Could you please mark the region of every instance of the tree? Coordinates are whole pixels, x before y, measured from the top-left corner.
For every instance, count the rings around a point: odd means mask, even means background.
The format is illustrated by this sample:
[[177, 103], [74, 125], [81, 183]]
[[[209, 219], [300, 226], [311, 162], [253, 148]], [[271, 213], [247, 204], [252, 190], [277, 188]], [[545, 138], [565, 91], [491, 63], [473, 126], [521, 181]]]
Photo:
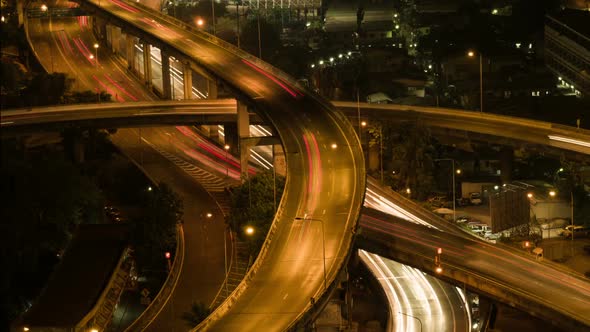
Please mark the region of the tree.
[[179, 196], [165, 183], [160, 183], [157, 187], [153, 187], [145, 192], [142, 205], [143, 207], [143, 215], [133, 221], [133, 234], [132, 241], [135, 251], [135, 256], [139, 269], [144, 271], [151, 270], [157, 270], [164, 264], [164, 253], [174, 251], [176, 243], [176, 225], [181, 222], [183, 214], [183, 203]]
[[[278, 27], [272, 24], [262, 17], [260, 19], [260, 34], [262, 53], [261, 58], [272, 63], [272, 60], [281, 46], [280, 34]], [[241, 27], [241, 47], [248, 52], [256, 56], [259, 56], [258, 21], [256, 18], [248, 21]]]
[[384, 181], [394, 189], [405, 193], [408, 187], [411, 191], [411, 196], [423, 201], [432, 191], [434, 187], [434, 179], [433, 175], [435, 154], [434, 141], [428, 128], [416, 122], [406, 122], [400, 124], [384, 123], [382, 130], [369, 130], [371, 137], [369, 144], [371, 145], [380, 144], [378, 135], [383, 134], [383, 167], [387, 176]]
[[[259, 173], [248, 179], [240, 186], [233, 188], [231, 192], [231, 211], [229, 217], [230, 226], [235, 231], [243, 238], [251, 241], [253, 251], [257, 251], [260, 248], [273, 221], [275, 212], [273, 180], [273, 172], [267, 171], [268, 172]], [[276, 176], [276, 205], [280, 201], [285, 183], [284, 177]], [[255, 228], [255, 233], [250, 236], [243, 235], [243, 228], [247, 226], [251, 226]]]

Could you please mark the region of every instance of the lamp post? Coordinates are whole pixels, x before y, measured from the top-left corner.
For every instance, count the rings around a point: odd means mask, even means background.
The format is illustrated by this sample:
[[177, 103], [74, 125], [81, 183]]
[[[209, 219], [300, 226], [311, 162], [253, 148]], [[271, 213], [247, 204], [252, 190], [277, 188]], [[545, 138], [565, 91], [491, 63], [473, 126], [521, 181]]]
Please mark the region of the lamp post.
[[303, 221], [307, 220], [312, 221], [318, 221], [321, 223], [322, 237], [322, 246], [323, 264], [324, 284], [324, 291], [328, 290], [327, 289], [326, 263], [325, 244], [325, 239], [324, 224], [323, 220], [305, 217], [306, 218], [298, 217], [293, 218], [298, 221]]
[[236, 0], [236, 9], [237, 27], [237, 47], [240, 48], [240, 16], [239, 9], [240, 1], [242, 0]]
[[[99, 44], [95, 42], [93, 46], [95, 50], [95, 64], [97, 72], [98, 72], [98, 52]], [[102, 102], [101, 101], [100, 96], [100, 87], [97, 82], [97, 95], [98, 103]]]
[[[52, 29], [52, 12], [48, 7], [46, 4], [42, 4], [40, 8], [42, 12], [47, 13], [48, 13], [49, 21], [49, 30], [51, 33]], [[49, 44], [50, 50], [50, 56], [51, 70], [52, 74], [54, 72], [53, 55], [53, 50], [52, 41], [54, 40], [50, 40]], [[4, 16], [2, 16], [2, 21], [4, 21]]]
[[214, 8], [215, 0], [211, 0], [212, 16], [212, 33], [215, 37], [216, 34], [215, 23], [215, 10]]
[[[479, 63], [480, 91], [480, 112], [483, 112], [483, 83], [482, 64], [482, 56], [481, 52], [478, 52], [479, 58]], [[469, 57], [474, 57], [475, 55], [474, 51], [470, 51], [467, 53]]]
[[440, 159], [435, 159], [435, 161], [450, 161], [452, 166], [452, 186], [453, 212], [453, 222], [456, 222], [456, 196], [455, 191], [456, 185], [455, 178], [455, 174], [461, 174], [461, 169], [459, 169], [455, 170], [455, 160], [451, 158], [444, 158]]
[[224, 147], [225, 152], [226, 168], [226, 178], [230, 177], [229, 176], [229, 165], [228, 156], [228, 152], [230, 148], [231, 147], [227, 144], [225, 144]]
[[422, 331], [422, 323], [420, 319], [421, 318], [419, 318], [415, 316], [410, 315], [402, 312], [398, 312], [398, 313], [406, 316], [412, 318], [416, 319], [419, 323], [420, 327], [420, 331]]

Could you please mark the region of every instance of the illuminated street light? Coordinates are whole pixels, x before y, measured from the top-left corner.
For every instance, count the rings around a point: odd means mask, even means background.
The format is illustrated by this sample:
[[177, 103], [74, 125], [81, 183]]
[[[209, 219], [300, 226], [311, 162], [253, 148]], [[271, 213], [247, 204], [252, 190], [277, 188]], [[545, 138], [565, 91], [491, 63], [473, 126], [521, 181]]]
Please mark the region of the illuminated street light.
[[251, 226], [247, 226], [245, 229], [245, 233], [248, 235], [253, 235], [255, 231], [255, 229]]
[[208, 212], [206, 215], [207, 218], [210, 218], [214, 215], [212, 213]]
[[228, 156], [228, 152], [230, 148], [231, 147], [227, 144], [225, 144], [224, 147], [225, 152], [226, 170], [226, 177], [229, 177], [229, 167]]
[[367, 123], [366, 121], [362, 121], [361, 124], [362, 127], [366, 127]]
[[337, 148], [337, 144], [336, 143], [332, 143], [331, 146], [332, 149], [336, 149]]
[[324, 63], [323, 59], [322, 61], [321, 59], [319, 62], [319, 65], [323, 65]]
[[202, 27], [204, 24], [204, 20], [201, 18], [197, 19], [197, 23], [196, 21], [198, 27]]
[[553, 190], [552, 189], [549, 193], [549, 194], [551, 197], [555, 197], [556, 196], [556, 192]]
[[[482, 56], [481, 52], [478, 52], [479, 56], [479, 61], [480, 81], [480, 112], [483, 112], [483, 80], [482, 61]], [[475, 56], [475, 52], [473, 51], [468, 51], [467, 55], [470, 57], [474, 57]]]
[[295, 217], [294, 219], [297, 221], [308, 221], [312, 222], [313, 221], [317, 221], [321, 223], [322, 237], [323, 262], [324, 282], [324, 290], [327, 290], [327, 284], [326, 263], [325, 244], [325, 240], [324, 221], [321, 219], [308, 218], [307, 216], [303, 218], [301, 217]]
[[153, 190], [151, 186], [148, 186], [147, 190], [150, 192]]
[[409, 188], [408, 189], [407, 187], [406, 192], [409, 196], [411, 193], [411, 189]]
[[27, 327], [23, 327], [23, 331], [29, 331], [29, 328]]
[[42, 4], [40, 8], [43, 12], [46, 12], [48, 10], [48, 6], [46, 4]]
[[342, 58], [343, 56], [343, 54], [339, 54], [338, 57], [338, 58]]
[[461, 174], [462, 172], [462, 170], [461, 169], [457, 169], [456, 172], [456, 174]]
[[333, 62], [334, 60], [333, 56], [332, 58], [331, 56], [329, 59], [330, 62]]
[[352, 53], [351, 51], [348, 51], [347, 54], [348, 55], [350, 56]]
[[441, 274], [443, 271], [442, 267], [438, 266], [439, 267], [436, 267], [435, 271], [437, 274]]
[[311, 64], [311, 68], [314, 68], [315, 66], [315, 64]]
[[531, 193], [527, 193], [527, 196], [529, 199], [533, 197], [533, 194]]

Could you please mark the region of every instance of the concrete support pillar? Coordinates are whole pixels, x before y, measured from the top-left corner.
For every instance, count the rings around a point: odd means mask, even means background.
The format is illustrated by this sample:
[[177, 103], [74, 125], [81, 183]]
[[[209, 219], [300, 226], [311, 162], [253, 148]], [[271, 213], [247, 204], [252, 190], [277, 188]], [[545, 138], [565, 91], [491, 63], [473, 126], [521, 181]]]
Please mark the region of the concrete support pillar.
[[273, 164], [276, 174], [283, 176], [286, 176], [286, 159], [283, 147], [279, 144], [275, 144], [274, 146], [273, 144]]
[[144, 81], [146, 85], [150, 88], [152, 87], [152, 80], [151, 59], [151, 45], [143, 40], [143, 44], [144, 76]]
[[220, 141], [219, 138], [219, 129], [218, 125], [210, 125], [209, 128], [209, 138], [216, 141]]
[[184, 65], [183, 75], [184, 91], [184, 100], [188, 100], [192, 99], [192, 88], [193, 84], [192, 75], [192, 70], [189, 62], [185, 62]]
[[249, 119], [249, 115], [248, 110], [246, 105], [238, 100], [237, 103], [237, 119], [238, 133], [240, 140], [241, 171], [243, 177], [247, 177], [248, 165], [250, 154], [250, 146], [244, 143], [244, 138], [250, 137]]
[[161, 50], [162, 76], [162, 83], [163, 99], [171, 99], [172, 95], [171, 79], [170, 70], [170, 59], [169, 54]]
[[213, 80], [207, 80], [208, 98], [209, 99], [217, 99], [218, 97], [218, 90], [217, 83]]
[[126, 42], [125, 57], [127, 62], [128, 68], [132, 71], [137, 71], [137, 68], [135, 68], [135, 63], [134, 58], [135, 54], [134, 49], [135, 42], [135, 38], [131, 35], [127, 33], [126, 36]]
[[110, 32], [111, 39], [110, 42], [111, 51], [116, 54], [120, 54], [122, 53], [120, 48], [121, 46], [121, 30], [119, 27], [110, 25], [108, 26], [111, 27]]
[[501, 179], [502, 183], [511, 183], [514, 154], [513, 148], [509, 147], [502, 147], [500, 151], [500, 161]]

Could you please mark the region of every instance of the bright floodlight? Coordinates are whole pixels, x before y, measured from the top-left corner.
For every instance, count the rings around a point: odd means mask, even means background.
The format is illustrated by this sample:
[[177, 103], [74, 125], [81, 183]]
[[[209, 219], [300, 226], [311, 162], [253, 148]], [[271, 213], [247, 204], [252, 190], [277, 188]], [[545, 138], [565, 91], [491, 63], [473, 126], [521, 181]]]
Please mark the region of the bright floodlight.
[[224, 147], [224, 148], [226, 151], [230, 149], [230, 147], [227, 143]]
[[436, 273], [438, 274], [442, 273], [443, 269], [441, 268], [443, 267], [437, 266], [435, 270]]
[[323, 59], [322, 61], [321, 59], [319, 62], [319, 65], [323, 65], [324, 63]]
[[366, 121], [362, 121], [361, 124], [362, 127], [364, 127], [368, 124], [367, 123]]
[[99, 45], [100, 44], [96, 43], [92, 46], [96, 49], [99, 48]]
[[329, 58], [330, 62], [333, 62], [335, 60], [333, 59], [335, 58], [331, 57]]
[[43, 12], [47, 11], [48, 9], [47, 5], [43, 4], [42, 3], [41, 7], [40, 7]]
[[407, 188], [406, 191], [407, 194], [411, 194], [411, 189], [409, 188]]
[[549, 193], [549, 194], [551, 197], [555, 197], [556, 196], [556, 192], [553, 190], [552, 189]]
[[472, 51], [468, 51], [467, 55], [470, 57], [472, 57], [476, 54]]
[[208, 212], [206, 215], [207, 218], [211, 218], [213, 216], [212, 213]]
[[89, 55], [89, 59], [94, 59], [94, 55], [90, 54], [92, 55]]
[[462, 172], [462, 170], [461, 169], [457, 169], [456, 172], [456, 174], [461, 174]]
[[336, 143], [332, 143], [331, 146], [332, 149], [336, 149], [337, 148], [337, 144]]
[[254, 228], [252, 226], [248, 226], [247, 228], [246, 226], [245, 233], [248, 235], [253, 235], [254, 233]]
[[315, 66], [315, 64], [311, 64], [311, 68], [314, 68]]
[[200, 18], [197, 20], [197, 26], [201, 27], [202, 26], [204, 25], [204, 20]]
[[527, 197], [530, 198], [534, 197], [533, 196], [533, 194], [531, 193], [527, 193]]

